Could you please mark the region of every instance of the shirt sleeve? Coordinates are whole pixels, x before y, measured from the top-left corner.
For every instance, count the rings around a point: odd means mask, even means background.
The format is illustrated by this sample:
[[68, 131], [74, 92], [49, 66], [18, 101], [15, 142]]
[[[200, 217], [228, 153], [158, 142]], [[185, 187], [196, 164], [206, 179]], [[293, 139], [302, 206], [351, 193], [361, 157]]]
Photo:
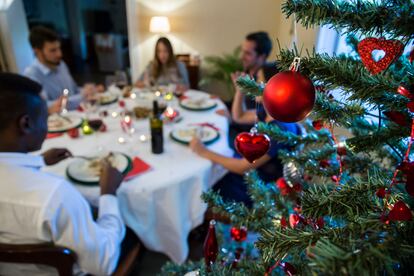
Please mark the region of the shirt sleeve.
[[177, 62], [178, 69], [184, 85], [185, 85], [189, 86], [189, 77], [188, 72], [186, 66], [183, 62]]
[[121, 218], [117, 198], [112, 195], [104, 195], [99, 198], [99, 212], [97, 222], [93, 220], [90, 207], [82, 195], [69, 184], [65, 182], [56, 191], [51, 198], [50, 203], [46, 206], [47, 214], [43, 226], [47, 228], [52, 237], [52, 241], [57, 245], [63, 246], [71, 249], [77, 254], [79, 267], [83, 272], [95, 275], [110, 275], [115, 269], [117, 265], [120, 253], [120, 245], [125, 234], [125, 227]]

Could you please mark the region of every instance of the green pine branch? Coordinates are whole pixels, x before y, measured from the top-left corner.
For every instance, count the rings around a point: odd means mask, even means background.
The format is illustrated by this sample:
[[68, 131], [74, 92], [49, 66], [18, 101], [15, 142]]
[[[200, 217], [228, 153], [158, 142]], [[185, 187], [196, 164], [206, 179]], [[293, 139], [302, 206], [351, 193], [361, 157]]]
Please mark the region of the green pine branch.
[[414, 5], [412, 1], [408, 0], [363, 1], [361, 0], [345, 1], [333, 0], [288, 0], [282, 6], [282, 11], [288, 18], [295, 13], [297, 21], [307, 28], [327, 24], [332, 25], [339, 31], [356, 33], [360, 32], [369, 35], [383, 36], [386, 33], [395, 37], [403, 36], [408, 38], [413, 37], [413, 33], [412, 26], [414, 26]]

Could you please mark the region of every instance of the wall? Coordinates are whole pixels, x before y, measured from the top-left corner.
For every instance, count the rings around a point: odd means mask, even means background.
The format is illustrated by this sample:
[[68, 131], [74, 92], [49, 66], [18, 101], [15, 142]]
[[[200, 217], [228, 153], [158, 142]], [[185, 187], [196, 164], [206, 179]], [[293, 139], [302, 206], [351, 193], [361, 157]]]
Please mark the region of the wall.
[[0, 47], [6, 60], [7, 70], [16, 73], [23, 73], [24, 69], [31, 64], [34, 58], [33, 53], [28, 40], [29, 33], [22, 0], [13, 0], [7, 2], [8, 5], [0, 5]]
[[[291, 20], [286, 20], [281, 12], [281, 1], [276, 0], [172, 0], [126, 0], [135, 1], [136, 15], [136, 24], [130, 24], [130, 28], [134, 28], [138, 35], [138, 45], [131, 45], [130, 49], [131, 59], [133, 63], [133, 74], [135, 78], [142, 71], [153, 55], [155, 41], [160, 36], [149, 33], [149, 22], [152, 15], [167, 15], [170, 19], [172, 32], [168, 36], [172, 40], [176, 53], [189, 52], [193, 54], [199, 54], [203, 57], [209, 55], [219, 55], [232, 50], [241, 43], [246, 33], [261, 30], [268, 31], [276, 43], [271, 58], [275, 58], [277, 50], [276, 39], [280, 40], [282, 47], [291, 45], [291, 38], [292, 25]], [[298, 44], [311, 49], [315, 42], [317, 30], [306, 30], [298, 25]]]

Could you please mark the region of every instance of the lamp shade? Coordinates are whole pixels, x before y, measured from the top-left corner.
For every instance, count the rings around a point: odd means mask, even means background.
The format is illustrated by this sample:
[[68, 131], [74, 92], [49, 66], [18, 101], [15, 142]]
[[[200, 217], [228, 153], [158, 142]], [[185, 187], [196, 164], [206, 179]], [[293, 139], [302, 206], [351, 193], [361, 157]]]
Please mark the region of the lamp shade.
[[155, 33], [166, 33], [170, 32], [170, 23], [168, 17], [164, 16], [154, 16], [151, 18], [150, 25], [150, 32]]

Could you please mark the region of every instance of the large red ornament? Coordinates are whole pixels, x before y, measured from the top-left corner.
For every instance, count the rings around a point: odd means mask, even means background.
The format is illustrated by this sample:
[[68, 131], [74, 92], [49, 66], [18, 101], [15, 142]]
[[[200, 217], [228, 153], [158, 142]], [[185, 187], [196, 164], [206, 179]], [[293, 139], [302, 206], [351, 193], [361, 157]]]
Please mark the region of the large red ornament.
[[[357, 46], [360, 57], [362, 62], [371, 74], [377, 74], [387, 69], [394, 60], [401, 56], [403, 52], [404, 46], [400, 41], [396, 40], [386, 40], [382, 38], [379, 39], [375, 38], [364, 38]], [[381, 50], [385, 52], [385, 56], [376, 62], [373, 58], [372, 53], [375, 50]]]
[[209, 225], [209, 229], [206, 238], [204, 242], [204, 255], [205, 263], [208, 268], [211, 264], [215, 262], [218, 254], [218, 245], [215, 230], [215, 224], [216, 224], [215, 220], [211, 220]]
[[247, 236], [247, 228], [245, 227], [238, 228], [236, 227], [232, 227], [230, 231], [230, 232], [232, 239], [238, 242], [241, 242], [246, 240]]
[[399, 202], [395, 203], [393, 207], [389, 213], [388, 218], [391, 221], [408, 221], [412, 219], [412, 215], [411, 211], [403, 201], [397, 201]]
[[279, 121], [286, 122], [298, 122], [305, 118], [311, 111], [314, 105], [315, 99], [315, 89], [310, 79], [296, 71], [284, 71], [273, 76], [266, 84], [263, 95], [263, 103], [266, 110], [270, 116]]
[[251, 163], [263, 156], [265, 154], [266, 154], [270, 147], [270, 139], [267, 135], [263, 134], [258, 134], [253, 132], [247, 133], [249, 132], [243, 132], [238, 135], [235, 139], [235, 147], [238, 152]]

